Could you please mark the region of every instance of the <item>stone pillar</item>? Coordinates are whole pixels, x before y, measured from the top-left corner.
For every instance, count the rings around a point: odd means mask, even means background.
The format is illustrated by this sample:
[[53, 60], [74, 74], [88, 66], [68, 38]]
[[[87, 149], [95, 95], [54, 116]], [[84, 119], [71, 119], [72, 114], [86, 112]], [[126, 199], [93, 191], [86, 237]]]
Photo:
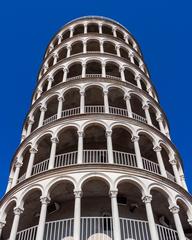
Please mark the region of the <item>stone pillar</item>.
[[167, 174], [166, 171], [162, 157], [161, 152], [162, 148], [159, 146], [154, 146], [153, 150], [156, 152], [158, 162], [160, 170], [161, 175], [167, 178]]
[[9, 177], [8, 184], [6, 189], [6, 193], [10, 190], [12, 186], [13, 178], [11, 177]]
[[63, 78], [62, 82], [66, 82], [67, 80], [68, 68], [64, 67], [63, 70]]
[[14, 187], [17, 183], [19, 175], [20, 169], [23, 164], [21, 162], [17, 161], [15, 164], [15, 172], [13, 178], [12, 187]]
[[101, 39], [100, 44], [100, 53], [104, 53], [104, 49], [103, 42]]
[[85, 103], [84, 100], [85, 102], [85, 97], [84, 96], [85, 92], [84, 91], [80, 91], [80, 113], [83, 114], [84, 112], [85, 107]]
[[58, 35], [58, 46], [62, 41], [62, 35]]
[[113, 226], [113, 230], [114, 240], [120, 240], [121, 238], [120, 226], [119, 213], [118, 209], [117, 196], [118, 192], [113, 190], [111, 192], [110, 190], [111, 204], [112, 214]]
[[57, 115], [57, 119], [61, 118], [62, 114], [63, 100], [65, 99], [61, 96], [59, 97], [58, 98], [58, 104]]
[[139, 142], [139, 136], [133, 136], [132, 139], [131, 139], [134, 144], [135, 156], [136, 154], [137, 167], [143, 169], [143, 163], [140, 151]]
[[174, 158], [170, 160], [169, 161], [172, 166], [175, 178], [175, 179], [177, 183], [177, 184], [181, 186], [181, 182], [178, 169], [177, 166], [177, 160]]
[[106, 68], [106, 63], [102, 62], [102, 77], [105, 78], [106, 76], [106, 71], [105, 66]]
[[33, 165], [35, 157], [36, 152], [37, 154], [37, 149], [33, 148], [31, 148], [30, 151], [30, 156], [27, 168], [26, 174], [26, 178], [29, 178], [31, 176], [32, 172]]
[[54, 78], [50, 76], [49, 76], [48, 80], [47, 91], [50, 89], [51, 89], [53, 81], [54, 81]]
[[160, 130], [163, 134], [165, 134], [165, 130], [163, 124], [163, 118], [161, 114], [156, 116], [156, 120], [158, 121]]
[[150, 86], [146, 88], [148, 89], [147, 90], [149, 94], [152, 98], [154, 98], [153, 95], [152, 91], [152, 87]]
[[37, 99], [40, 97], [42, 93], [42, 89], [38, 88], [37, 93]]
[[116, 47], [117, 56], [120, 57], [121, 57], [120, 50], [120, 45], [116, 45], [115, 49]]
[[56, 148], [57, 144], [59, 141], [57, 137], [53, 137], [55, 138], [51, 138], [52, 146], [51, 145], [50, 157], [49, 162], [48, 169], [53, 169], [54, 168], [55, 160], [56, 152]]
[[6, 222], [4, 221], [0, 221], [0, 240], [1, 238], [2, 232], [4, 225], [5, 227]]
[[129, 55], [130, 60], [133, 65], [134, 63], [134, 53], [132, 52], [130, 52]]
[[109, 108], [108, 95], [108, 90], [104, 90], [103, 92], [104, 96], [104, 105], [105, 113], [109, 113]]
[[44, 234], [45, 225], [46, 219], [47, 210], [47, 206], [50, 202], [50, 199], [47, 197], [42, 197], [40, 198], [41, 204], [41, 208], [39, 220], [37, 232], [36, 236], [36, 240], [43, 240]]
[[84, 34], [87, 34], [87, 24], [84, 24]]
[[125, 81], [125, 76], [124, 72], [125, 68], [124, 67], [120, 67], [119, 70], [121, 75], [121, 79], [124, 83], [126, 80]]
[[85, 39], [83, 42], [83, 53], [87, 53], [87, 41]]
[[143, 103], [143, 107], [142, 108], [144, 109], [147, 122], [147, 124], [151, 125], [152, 127], [152, 123], [149, 111], [149, 105], [145, 103]]
[[129, 44], [128, 37], [128, 35], [124, 35], [125, 42], [128, 44]]
[[72, 26], [70, 29], [70, 38], [74, 37], [73, 36], [74, 28]]
[[57, 53], [55, 53], [53, 57], [54, 59], [53, 64], [54, 66], [57, 62], [58, 58], [59, 57]]
[[137, 84], [137, 87], [140, 89], [142, 89], [141, 82], [141, 75], [139, 74], [140, 75], [136, 75], [135, 79]]
[[77, 162], [78, 164], [82, 164], [83, 162], [83, 131], [78, 131], [78, 157]]
[[157, 230], [154, 219], [151, 203], [152, 197], [153, 196], [150, 195], [142, 197], [142, 200], [145, 204], [147, 216], [148, 221], [149, 225], [150, 235], [151, 235], [151, 239], [155, 240], [159, 240], [159, 236], [158, 235]]
[[179, 206], [175, 205], [176, 206], [170, 206], [169, 208], [171, 212], [173, 215], [174, 220], [177, 231], [179, 238], [179, 240], [184, 240], [186, 239], [183, 229], [180, 219], [179, 214]]
[[67, 58], [70, 57], [71, 51], [71, 46], [68, 45], [67, 48]]
[[114, 38], [115, 37], [117, 37], [116, 31], [116, 27], [113, 27], [112, 30]]
[[42, 106], [40, 109], [41, 112], [39, 121], [38, 128], [42, 126], [43, 126], [44, 119], [45, 115], [45, 113], [47, 110], [46, 106]]
[[132, 110], [130, 101], [131, 97], [130, 95], [126, 95], [125, 94], [124, 99], [126, 102], [127, 109], [128, 113], [128, 116], [131, 118], [133, 118]]
[[74, 211], [74, 228], [73, 232], [74, 236], [74, 240], [80, 240], [80, 234], [81, 218], [81, 200], [82, 192], [80, 191], [74, 191], [75, 198]]
[[112, 137], [112, 131], [106, 131], [107, 143], [107, 147], [108, 157], [108, 161], [111, 165], [112, 164], [114, 163], [113, 154], [112, 138], [111, 135]]
[[99, 34], [102, 34], [102, 23], [99, 23]]
[[85, 78], [86, 76], [86, 63], [82, 63], [82, 78]]
[[9, 239], [12, 240], [16, 240], [16, 237], [19, 224], [20, 216], [23, 212], [23, 209], [22, 209], [18, 207], [16, 208], [14, 208], [14, 217], [12, 226], [10, 235]]
[[27, 132], [27, 136], [29, 136], [31, 132], [32, 126], [34, 122], [34, 120], [33, 119], [29, 119], [28, 122]]
[[47, 71], [49, 67], [46, 65], [44, 65], [43, 68], [43, 73], [44, 75]]

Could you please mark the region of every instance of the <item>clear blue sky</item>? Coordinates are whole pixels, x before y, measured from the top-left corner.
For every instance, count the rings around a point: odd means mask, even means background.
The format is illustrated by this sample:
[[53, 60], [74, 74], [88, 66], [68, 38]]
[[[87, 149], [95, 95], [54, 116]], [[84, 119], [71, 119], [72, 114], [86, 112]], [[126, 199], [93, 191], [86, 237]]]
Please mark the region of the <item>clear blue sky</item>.
[[1, 55], [0, 59], [1, 75], [1, 92], [0, 97], [1, 109], [0, 126], [1, 130], [0, 145], [0, 196], [2, 196], [6, 187], [9, 170], [9, 165], [13, 155], [20, 141], [22, 124], [30, 105], [32, 93], [36, 83], [37, 74], [41, 63], [44, 52], [48, 43], [54, 34], [66, 23], [75, 18], [86, 15], [100, 15], [112, 18], [118, 21], [126, 27], [133, 34], [140, 44], [146, 62], [159, 95], [161, 105], [165, 111], [170, 122], [172, 140], [179, 150], [184, 162], [185, 174], [190, 191], [192, 191], [192, 148], [191, 144], [192, 132], [192, 100], [191, 96], [192, 82], [192, 78], [190, 73], [192, 61], [192, 30], [191, 7], [188, 1], [165, 1], [139, 0], [135, 1], [123, 0], [74, 0], [68, 1], [64, 0], [44, 1], [15, 1], [5, 1], [1, 3], [0, 24], [1, 38], [0, 36]]

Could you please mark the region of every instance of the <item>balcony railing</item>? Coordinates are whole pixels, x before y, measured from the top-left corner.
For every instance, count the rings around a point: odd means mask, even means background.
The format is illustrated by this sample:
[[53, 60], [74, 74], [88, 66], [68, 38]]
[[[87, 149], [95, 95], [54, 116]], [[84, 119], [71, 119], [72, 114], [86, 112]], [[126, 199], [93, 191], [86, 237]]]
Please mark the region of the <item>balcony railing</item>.
[[127, 109], [120, 108], [109, 106], [109, 113], [112, 114], [117, 115], [124, 116], [128, 117], [128, 113]]
[[[109, 239], [113, 240], [113, 224], [112, 217], [81, 217], [80, 240], [104, 240]], [[121, 240], [152, 240], [150, 234], [149, 228], [149, 224], [147, 221], [134, 219], [124, 218], [120, 218], [120, 222]], [[47, 222], [46, 221], [44, 235], [44, 240], [58, 240], [73, 239], [73, 235], [74, 219], [70, 218], [71, 219], [65, 219]], [[177, 231], [173, 230], [174, 229], [169, 228], [156, 224], [157, 230], [159, 236], [159, 240], [178, 240], [178, 236]], [[17, 240], [35, 240], [37, 232], [37, 226], [35, 226], [30, 228], [23, 230], [17, 233]]]
[[132, 113], [134, 119], [144, 123], [148, 123], [147, 122], [146, 118], [143, 117], [135, 113]]
[[80, 114], [80, 107], [76, 107], [76, 108], [69, 109], [62, 111], [61, 117], [67, 117]]
[[89, 106], [85, 106], [85, 113], [104, 113], [105, 111], [104, 106], [102, 105], [91, 105]]
[[[105, 164], [109, 163], [108, 154], [108, 150], [106, 149], [86, 149], [88, 150], [83, 150], [83, 164]], [[132, 153], [123, 152], [114, 150], [113, 153], [113, 157], [114, 163], [115, 165], [119, 165], [133, 167], [137, 168], [137, 162], [136, 155]], [[78, 164], [78, 154], [77, 150], [72, 152], [64, 153], [65, 154], [60, 154], [55, 156], [55, 161], [54, 168], [64, 167], [66, 166]], [[143, 168], [148, 171], [151, 172], [161, 175], [160, 168], [158, 164], [151, 161], [145, 158], [142, 158], [143, 164]], [[48, 170], [49, 160], [50, 159], [47, 159], [43, 161], [34, 165], [32, 169], [32, 175], [35, 175]], [[171, 173], [167, 172], [167, 178], [175, 182], [175, 178]], [[24, 180], [25, 178], [25, 174], [18, 179], [18, 183]]]

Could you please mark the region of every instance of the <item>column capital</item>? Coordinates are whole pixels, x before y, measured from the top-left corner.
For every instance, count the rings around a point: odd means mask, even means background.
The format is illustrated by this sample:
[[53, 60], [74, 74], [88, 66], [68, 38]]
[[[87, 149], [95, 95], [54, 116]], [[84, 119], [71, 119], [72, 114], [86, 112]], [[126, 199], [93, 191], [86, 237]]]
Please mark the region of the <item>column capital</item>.
[[0, 229], [1, 229], [5, 226], [6, 222], [7, 221], [1, 220], [0, 221]]
[[40, 198], [41, 204], [48, 205], [49, 204], [51, 200], [50, 197], [46, 196], [41, 196]]
[[113, 31], [118, 29], [117, 28], [116, 26], [112, 26], [112, 28]]
[[84, 96], [85, 92], [84, 90], [80, 90], [80, 95], [83, 96]]
[[18, 161], [15, 163], [15, 167], [18, 168], [22, 168], [20, 167], [24, 164]]
[[83, 68], [86, 67], [86, 62], [82, 62], [81, 64]]
[[40, 109], [41, 112], [45, 111], [43, 112], [47, 111], [47, 107], [46, 106], [41, 106]]
[[62, 41], [63, 36], [60, 34], [57, 35], [58, 39], [61, 39]]
[[70, 31], [74, 31], [74, 27], [72, 25], [69, 29]]
[[20, 207], [15, 207], [13, 211], [14, 215], [19, 215], [23, 213], [24, 209]]
[[56, 137], [52, 137], [51, 140], [52, 143], [56, 143], [56, 145], [59, 141], [60, 140]]
[[140, 137], [137, 135], [133, 135], [131, 139], [132, 142], [138, 142]]
[[135, 77], [136, 82], [137, 81], [141, 80], [141, 74], [137, 74]]
[[101, 67], [105, 67], [106, 66], [106, 62], [102, 61], [101, 65], [103, 66]]
[[82, 191], [80, 190], [74, 190], [74, 194], [75, 198], [81, 198], [82, 196]]
[[192, 226], [192, 218], [191, 218], [187, 220], [190, 225]]
[[51, 76], [48, 76], [48, 82], [53, 82], [54, 80], [55, 79]]
[[120, 49], [120, 44], [116, 44], [115, 47], [116, 51], [118, 49]]
[[57, 52], [56, 51], [53, 55], [54, 58], [58, 58], [59, 56]]
[[146, 102], [144, 102], [142, 106], [142, 107], [144, 110], [148, 110], [149, 108], [149, 104]]
[[46, 72], [48, 70], [48, 66], [46, 65], [44, 65], [43, 68]]
[[134, 53], [133, 52], [129, 52], [129, 56], [130, 58], [134, 57]]
[[109, 194], [111, 198], [116, 198], [118, 194], [118, 190], [110, 190]]
[[125, 102], [126, 100], [130, 100], [131, 99], [131, 95], [129, 94], [125, 94], [124, 97]]
[[112, 130], [106, 130], [106, 137], [111, 137], [112, 133]]
[[103, 92], [104, 95], [108, 95], [108, 89], [104, 89]]
[[124, 38], [125, 40], [129, 38], [129, 35], [128, 34], [124, 34]]
[[35, 154], [39, 151], [37, 149], [32, 147], [29, 151], [31, 154]]
[[120, 66], [119, 69], [120, 72], [122, 72], [126, 69], [125, 68], [124, 66]]
[[178, 205], [174, 205], [169, 207], [170, 212], [172, 212], [174, 214], [178, 214], [180, 210], [179, 206]]
[[142, 197], [142, 201], [145, 203], [151, 203], [152, 199], [152, 195], [146, 195]]
[[154, 151], [157, 152], [161, 152], [162, 148], [161, 146], [157, 145], [156, 144], [153, 148]]
[[27, 122], [29, 125], [34, 123], [34, 120], [30, 118], [29, 118]]
[[171, 165], [177, 165], [177, 161], [174, 157], [173, 159], [170, 159], [169, 161]]
[[71, 45], [67, 45], [67, 50], [71, 50], [72, 49]]
[[60, 101], [63, 102], [64, 101], [64, 97], [62, 96], [58, 96], [58, 98], [57, 98], [60, 103]]
[[84, 133], [83, 131], [77, 131], [79, 137], [83, 137]]
[[67, 72], [68, 74], [69, 70], [68, 67], [63, 67], [63, 72]]

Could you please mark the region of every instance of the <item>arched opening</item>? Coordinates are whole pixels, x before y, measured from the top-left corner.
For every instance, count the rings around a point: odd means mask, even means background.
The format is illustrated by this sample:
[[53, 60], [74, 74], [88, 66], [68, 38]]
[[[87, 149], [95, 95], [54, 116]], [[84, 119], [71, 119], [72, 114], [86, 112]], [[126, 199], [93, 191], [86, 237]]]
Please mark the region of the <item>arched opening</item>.
[[1, 240], [2, 238], [2, 240], [5, 239], [9, 239], [10, 235], [13, 222], [14, 217], [14, 213], [13, 213], [15, 206], [16, 208], [16, 203], [15, 201], [11, 201], [8, 205], [5, 210], [5, 214], [6, 218], [5, 219], [6, 223], [2, 230]]
[[28, 165], [30, 156], [30, 151], [29, 151], [31, 147], [32, 146], [28, 146], [24, 151], [22, 155], [23, 160], [22, 161], [22, 165], [19, 172], [18, 181], [19, 182], [23, 181], [25, 179], [25, 175], [27, 170]]
[[112, 76], [120, 78], [119, 66], [118, 66], [114, 63], [112, 63], [110, 62], [106, 64], [106, 75]]
[[54, 76], [54, 80], [52, 84], [52, 88], [53, 87], [58, 84], [62, 82], [63, 80], [63, 71], [61, 68], [59, 71], [58, 70]]
[[153, 126], [154, 126], [158, 129], [160, 130], [159, 124], [157, 120], [156, 119], [156, 110], [152, 107], [154, 106], [149, 105], [149, 112]]
[[147, 89], [146, 84], [142, 78], [141, 79], [140, 81], [142, 90], [143, 90], [147, 93], [148, 93]]
[[101, 68], [101, 63], [97, 61], [93, 61], [88, 63], [87, 62], [86, 69], [86, 74], [101, 74], [102, 73]]
[[52, 185], [49, 191], [50, 198], [51, 200], [47, 208], [46, 221], [47, 223], [45, 229], [44, 235], [45, 239], [67, 239], [73, 236], [73, 228], [74, 220], [73, 222], [74, 210], [74, 196], [73, 191], [74, 187], [72, 183], [68, 181], [64, 180], [62, 181], [56, 182], [56, 183]]
[[84, 32], [84, 25], [79, 25], [75, 26], [73, 34], [73, 36], [81, 34], [85, 33]]
[[93, 23], [89, 23], [91, 24], [88, 24], [87, 28], [87, 32], [89, 33], [93, 33], [91, 32], [95, 33], [99, 33], [99, 31], [98, 24]]
[[129, 39], [128, 42], [129, 40], [129, 44], [132, 48], [133, 46], [133, 41], [130, 37]]
[[31, 132], [32, 132], [38, 127], [41, 110], [40, 112], [40, 106], [34, 111], [33, 116], [34, 122], [32, 126]]
[[106, 25], [102, 25], [102, 33], [105, 34], [113, 36], [112, 28], [111, 27]]
[[124, 93], [121, 89], [115, 88], [109, 88], [108, 95], [108, 99], [110, 111], [113, 111], [110, 113], [113, 113], [115, 109], [112, 108], [127, 109], [126, 107], [126, 103], [124, 99]]
[[153, 149], [153, 141], [150, 136], [144, 133], [140, 133], [139, 136], [139, 142], [140, 150], [143, 162], [143, 167], [144, 169], [155, 173], [160, 174], [160, 170], [159, 167], [156, 153]]
[[121, 47], [120, 49], [120, 53], [121, 57], [122, 57], [130, 61], [129, 54], [128, 56], [128, 51], [125, 49]]
[[87, 41], [87, 52], [94, 52], [92, 51], [100, 52], [100, 44], [98, 40], [91, 40]]
[[45, 134], [47, 135], [42, 136], [39, 140], [37, 144], [37, 150], [38, 150], [36, 154], [35, 153], [35, 157], [32, 170], [32, 175], [35, 175], [39, 173], [47, 170], [48, 168], [50, 154], [51, 144], [51, 135], [49, 134]]
[[[130, 101], [133, 114], [133, 118], [134, 118], [140, 121], [145, 122], [146, 122], [145, 112], [142, 107], [142, 100], [137, 95], [133, 94], [131, 94], [131, 98]], [[138, 118], [136, 117], [139, 116]]]
[[70, 32], [71, 31], [67, 30], [63, 33], [62, 38], [63, 41], [69, 38], [70, 36]]
[[177, 202], [178, 207], [179, 205], [180, 212], [179, 210], [179, 215], [183, 229], [186, 237], [191, 240], [192, 238], [192, 229], [190, 225], [189, 224], [188, 220], [189, 218], [187, 214], [188, 210], [188, 207], [187, 206], [182, 200], [178, 199]]
[[67, 78], [73, 78], [71, 77], [81, 76], [82, 74], [82, 65], [80, 63], [76, 63], [72, 65], [69, 67], [68, 75], [67, 73]]
[[80, 96], [79, 89], [71, 89], [67, 91], [64, 95], [63, 109], [61, 110], [63, 110], [62, 114], [64, 114], [61, 116], [66, 117], [72, 115], [74, 115], [80, 113]]
[[66, 58], [67, 56], [67, 49], [68, 48], [64, 47], [60, 50], [59, 49], [58, 57], [58, 61], [60, 61]]
[[140, 188], [137, 184], [127, 180], [124, 181], [120, 182], [117, 187], [118, 187], [118, 194], [117, 198], [119, 213], [120, 220], [121, 236], [122, 239], [138, 239], [140, 240], [151, 239], [149, 230], [149, 226], [148, 223], [146, 224], [147, 219], [145, 205], [142, 201], [142, 193]]
[[52, 57], [48, 60], [47, 64], [49, 68], [50, 67], [53, 66], [54, 58]]
[[[83, 184], [82, 189], [83, 193], [82, 198], [82, 215], [81, 230], [85, 235], [85, 239], [92, 239], [93, 235], [97, 236], [99, 236], [95, 234], [105, 234], [110, 237], [112, 237], [112, 225], [111, 210], [111, 206], [109, 194], [109, 187], [107, 183], [102, 179], [98, 178], [90, 178]], [[87, 232], [86, 229], [90, 229]]]
[[116, 31], [117, 37], [122, 40], [124, 40], [124, 35], [121, 31], [117, 30]]
[[134, 58], [134, 62], [139, 68], [139, 61], [135, 56]]
[[42, 92], [43, 94], [46, 90], [47, 91], [48, 84], [48, 80], [46, 79], [42, 85]]
[[56, 114], [57, 114], [58, 100], [57, 98], [59, 97], [56, 95], [52, 97], [48, 100], [47, 105], [47, 111], [46, 109], [44, 120], [45, 118], [44, 123], [44, 124], [47, 123], [47, 119], [51, 117]]
[[55, 38], [52, 43], [54, 48], [58, 45], [58, 38]]
[[114, 54], [116, 55], [117, 53], [116, 52], [115, 45], [113, 43], [109, 42], [104, 42], [103, 46], [104, 48], [104, 52]]
[[88, 87], [85, 92], [85, 112], [88, 113], [95, 113], [104, 112], [104, 106], [103, 89], [101, 87], [95, 86], [90, 86], [92, 87]]
[[131, 137], [132, 137], [129, 131], [122, 127], [118, 126], [114, 128], [113, 127], [112, 136], [113, 151], [114, 159], [114, 163], [117, 164], [131, 166], [135, 167], [137, 166], [136, 161], [136, 157], [134, 156], [135, 152], [134, 149], [134, 145], [132, 141], [131, 142]]
[[137, 86], [137, 84], [135, 80], [135, 76], [134, 75], [129, 69], [125, 68], [124, 72], [125, 80], [130, 83], [136, 86]]
[[82, 53], [83, 51], [83, 45], [81, 41], [77, 41], [79, 42], [76, 42], [72, 44], [71, 55], [78, 54], [78, 53]]

